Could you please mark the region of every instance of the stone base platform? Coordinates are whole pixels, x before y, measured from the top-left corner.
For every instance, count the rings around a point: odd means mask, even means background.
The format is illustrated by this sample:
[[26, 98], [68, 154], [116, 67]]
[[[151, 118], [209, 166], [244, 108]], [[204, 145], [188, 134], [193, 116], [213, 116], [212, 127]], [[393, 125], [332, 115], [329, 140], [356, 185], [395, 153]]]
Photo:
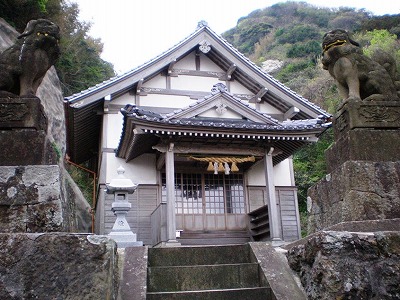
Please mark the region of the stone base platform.
[[56, 164], [58, 159], [56, 151], [48, 139], [47, 134], [47, 119], [42, 105], [39, 98], [35, 97], [29, 98], [9, 97], [0, 99], [0, 166], [25, 165], [33, 165]]
[[311, 233], [321, 230], [342, 222], [353, 221], [382, 219], [392, 219], [400, 217], [400, 161], [394, 162], [347, 161], [315, 185], [308, 190], [308, 210], [309, 214], [308, 225], [308, 232]]
[[400, 103], [396, 101], [366, 102], [362, 101], [352, 100], [344, 103], [335, 116], [333, 123], [335, 142], [332, 147], [326, 151], [327, 167], [328, 174], [348, 160], [359, 161], [400, 161]]
[[65, 201], [62, 197], [61, 192], [61, 186], [60, 169], [58, 165], [36, 165], [32, 166], [4, 166], [0, 167], [0, 232], [44, 232], [67, 231], [69, 230], [67, 211]]

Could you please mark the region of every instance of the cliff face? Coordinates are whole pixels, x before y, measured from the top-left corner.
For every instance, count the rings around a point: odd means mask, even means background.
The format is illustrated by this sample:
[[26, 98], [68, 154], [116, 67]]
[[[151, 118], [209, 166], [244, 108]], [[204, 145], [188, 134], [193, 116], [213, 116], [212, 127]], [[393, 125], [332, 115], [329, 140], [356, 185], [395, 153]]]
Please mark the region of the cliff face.
[[[0, 232], [45, 232], [54, 231], [77, 232], [89, 232], [91, 228], [91, 209], [81, 192], [69, 175], [64, 166], [63, 159], [66, 148], [66, 130], [63, 97], [59, 80], [55, 68], [51, 67], [44, 78], [36, 94], [39, 99], [47, 119], [47, 130], [38, 130], [34, 131], [24, 130], [19, 131], [21, 142], [21, 135], [26, 135], [26, 141], [19, 146], [13, 138], [17, 131], [0, 129], [0, 140], [3, 144], [10, 143], [9, 156], [15, 158], [17, 162], [19, 157], [29, 157], [31, 162], [38, 155], [53, 157], [49, 162], [58, 166], [48, 165], [48, 172], [41, 170], [47, 166], [25, 166], [30, 164], [37, 165], [37, 163], [19, 163], [18, 167], [14, 161], [4, 161], [0, 167], [0, 191]], [[0, 18], [0, 52], [13, 45], [19, 34], [10, 25]], [[38, 173], [38, 169], [54, 179], [59, 187], [57, 196], [40, 192], [41, 187], [45, 185], [47, 181], [40, 183], [41, 178]], [[43, 132], [47, 146], [42, 148], [44, 153], [40, 153], [40, 147], [34, 147], [38, 143], [28, 142], [35, 135], [39, 136]], [[27, 180], [26, 170], [34, 169], [30, 180]], [[32, 221], [36, 225], [32, 227], [27, 224]], [[29, 103], [30, 99], [23, 99]], [[27, 192], [33, 189], [33, 193]]]

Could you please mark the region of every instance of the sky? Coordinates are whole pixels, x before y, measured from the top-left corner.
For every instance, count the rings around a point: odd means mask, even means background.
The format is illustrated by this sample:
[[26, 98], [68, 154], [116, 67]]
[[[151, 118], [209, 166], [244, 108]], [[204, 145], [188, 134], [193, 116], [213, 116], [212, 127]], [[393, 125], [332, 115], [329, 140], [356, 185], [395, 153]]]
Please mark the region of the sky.
[[[104, 46], [101, 57], [105, 60], [112, 63], [117, 74], [122, 74], [146, 62], [167, 50], [194, 32], [199, 21], [205, 20], [213, 31], [220, 34], [236, 26], [238, 19], [257, 9], [262, 9], [277, 3], [286, 2], [275, 0], [140, 0], [69, 0], [78, 4], [80, 12], [79, 17], [81, 21], [91, 22], [92, 26], [89, 34], [95, 38], [100, 38]], [[400, 14], [400, 0], [337, 0], [333, 1], [319, 0], [306, 0], [306, 2], [319, 7], [353, 7], [359, 9], [363, 8], [375, 15], [394, 14]]]

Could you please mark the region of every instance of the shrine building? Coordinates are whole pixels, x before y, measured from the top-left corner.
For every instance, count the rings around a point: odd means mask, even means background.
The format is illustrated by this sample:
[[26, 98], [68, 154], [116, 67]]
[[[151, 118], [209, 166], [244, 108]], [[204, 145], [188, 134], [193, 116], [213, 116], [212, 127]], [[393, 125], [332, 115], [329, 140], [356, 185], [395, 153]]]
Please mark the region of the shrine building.
[[196, 30], [182, 41], [153, 59], [134, 69], [81, 92], [65, 98], [67, 121], [67, 152], [71, 161], [79, 164], [88, 161], [98, 178], [95, 199], [95, 234], [108, 234], [116, 220], [110, 208], [114, 197], [105, 192], [105, 187], [117, 174], [117, 170], [121, 165], [125, 170], [124, 175], [138, 185], [136, 192], [128, 197], [132, 207], [127, 216], [130, 227], [137, 235], [137, 239], [149, 246], [223, 244], [262, 240], [274, 243], [289, 242], [300, 238], [300, 223], [296, 188], [292, 160], [293, 153], [305, 144], [314, 142], [330, 126], [328, 113], [288, 88], [258, 67], [204, 23], [200, 22]]

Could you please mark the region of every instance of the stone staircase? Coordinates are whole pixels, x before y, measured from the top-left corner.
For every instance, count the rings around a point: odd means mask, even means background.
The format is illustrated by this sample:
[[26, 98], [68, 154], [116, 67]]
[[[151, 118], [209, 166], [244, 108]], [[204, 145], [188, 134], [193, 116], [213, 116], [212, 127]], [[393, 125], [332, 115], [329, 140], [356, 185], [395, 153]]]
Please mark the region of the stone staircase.
[[240, 244], [244, 244], [250, 242], [250, 236], [248, 231], [231, 231], [233, 230], [225, 231], [185, 231], [187, 230], [181, 232], [178, 240], [183, 246], [198, 245], [196, 246], [205, 245], [223, 245]]
[[240, 245], [160, 248], [149, 248], [148, 253], [147, 284], [147, 299], [153, 300], [162, 299], [189, 299], [193, 300], [200, 299], [205, 300], [209, 299], [230, 300], [238, 299], [242, 300], [251, 299], [276, 299], [255, 257], [252, 253], [249, 244]]

